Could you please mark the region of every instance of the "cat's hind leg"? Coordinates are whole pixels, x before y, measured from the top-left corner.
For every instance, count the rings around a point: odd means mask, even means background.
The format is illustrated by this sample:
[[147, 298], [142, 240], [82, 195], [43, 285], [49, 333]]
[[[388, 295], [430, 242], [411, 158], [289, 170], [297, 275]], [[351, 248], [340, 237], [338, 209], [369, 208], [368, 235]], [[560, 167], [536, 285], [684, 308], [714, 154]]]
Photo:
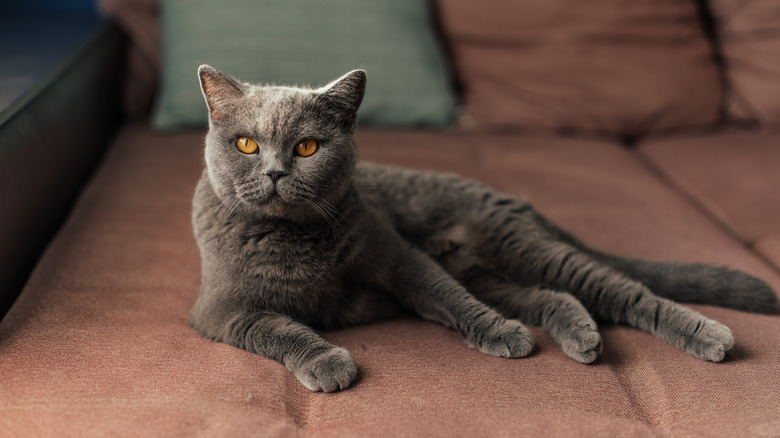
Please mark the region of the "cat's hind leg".
[[392, 276], [395, 295], [403, 305], [425, 318], [456, 329], [461, 333], [466, 343], [472, 348], [487, 354], [509, 358], [518, 358], [527, 356], [533, 348], [534, 340], [529, 330], [518, 320], [505, 318], [496, 311], [473, 296], [430, 257], [410, 245], [397, 262]]
[[513, 280], [533, 281], [558, 290], [565, 290], [575, 295], [595, 319], [628, 325], [650, 333], [693, 356], [705, 360], [716, 362], [723, 360], [726, 353], [734, 346], [734, 339], [731, 332], [727, 327], [688, 308], [654, 294], [643, 284], [632, 279], [608, 265], [602, 263], [576, 248], [561, 242], [541, 241], [531, 249], [526, 249], [525, 257], [511, 257], [504, 259], [509, 261], [508, 272], [520, 273]]
[[561, 347], [566, 355], [581, 363], [592, 363], [602, 351], [602, 340], [596, 323], [582, 304], [571, 294], [555, 291], [540, 285], [522, 287], [515, 283], [490, 274], [481, 274], [469, 280], [465, 285], [475, 296], [508, 317], [518, 318], [524, 323], [541, 327], [551, 335]]

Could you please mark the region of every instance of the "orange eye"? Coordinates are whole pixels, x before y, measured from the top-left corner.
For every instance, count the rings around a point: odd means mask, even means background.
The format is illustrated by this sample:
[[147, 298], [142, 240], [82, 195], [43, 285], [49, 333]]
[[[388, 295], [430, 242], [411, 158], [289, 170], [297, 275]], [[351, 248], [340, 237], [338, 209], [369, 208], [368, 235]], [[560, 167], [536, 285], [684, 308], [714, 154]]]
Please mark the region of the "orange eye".
[[318, 147], [317, 141], [312, 139], [307, 139], [297, 144], [295, 150], [298, 155], [304, 157], [308, 157], [312, 155], [317, 151]]
[[236, 145], [239, 150], [240, 151], [245, 154], [252, 154], [258, 151], [258, 145], [255, 140], [247, 137], [241, 137], [236, 141]]

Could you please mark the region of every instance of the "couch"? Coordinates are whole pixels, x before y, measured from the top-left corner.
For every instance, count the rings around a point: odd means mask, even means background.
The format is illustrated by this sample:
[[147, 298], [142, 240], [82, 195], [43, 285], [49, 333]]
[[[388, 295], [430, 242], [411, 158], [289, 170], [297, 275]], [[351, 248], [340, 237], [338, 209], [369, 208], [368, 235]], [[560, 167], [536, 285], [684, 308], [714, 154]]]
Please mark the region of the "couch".
[[[0, 436], [315, 436], [780, 436], [780, 318], [775, 314], [753, 314], [714, 306], [690, 305], [696, 310], [731, 327], [737, 345], [722, 364], [700, 361], [645, 333], [622, 326], [601, 325], [605, 351], [595, 363], [585, 366], [566, 357], [548, 334], [533, 326], [536, 347], [527, 359], [505, 360], [472, 351], [453, 330], [413, 318], [325, 332], [326, 339], [351, 351], [360, 369], [358, 380], [346, 391], [328, 394], [310, 392], [276, 362], [200, 337], [186, 322], [199, 288], [200, 261], [190, 222], [192, 193], [203, 166], [203, 128], [162, 134], [149, 127], [149, 109], [162, 66], [156, 2], [103, 1], [101, 6], [125, 31], [124, 111], [127, 116], [115, 136], [101, 143], [101, 160], [0, 324]], [[397, 165], [459, 173], [531, 200], [537, 209], [597, 249], [628, 256], [726, 265], [759, 276], [780, 292], [780, 14], [775, 0], [549, 1], [542, 2], [439, 0], [433, 10], [461, 104], [458, 119], [446, 128], [358, 126], [360, 159]]]

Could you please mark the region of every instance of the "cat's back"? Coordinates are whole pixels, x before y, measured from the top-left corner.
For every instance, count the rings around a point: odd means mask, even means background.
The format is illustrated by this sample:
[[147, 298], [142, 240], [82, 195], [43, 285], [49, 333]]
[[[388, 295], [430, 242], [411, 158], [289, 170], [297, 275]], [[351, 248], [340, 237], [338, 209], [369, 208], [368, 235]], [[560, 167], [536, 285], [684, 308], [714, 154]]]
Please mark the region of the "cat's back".
[[454, 174], [403, 168], [372, 163], [359, 163], [353, 178], [354, 185], [359, 194], [367, 203], [384, 212], [401, 232], [406, 227], [412, 229], [423, 230], [445, 226], [456, 217], [467, 219], [481, 210], [480, 202], [488, 192], [493, 196], [496, 192], [477, 182]]
[[480, 188], [480, 184], [453, 174], [411, 169], [373, 163], [358, 163], [353, 179], [355, 187], [363, 198], [369, 203], [389, 208], [398, 209], [422, 207], [428, 208], [433, 206], [430, 201], [434, 201], [435, 206], [447, 204], [458, 206], [467, 197], [463, 197], [464, 191], [470, 191]]

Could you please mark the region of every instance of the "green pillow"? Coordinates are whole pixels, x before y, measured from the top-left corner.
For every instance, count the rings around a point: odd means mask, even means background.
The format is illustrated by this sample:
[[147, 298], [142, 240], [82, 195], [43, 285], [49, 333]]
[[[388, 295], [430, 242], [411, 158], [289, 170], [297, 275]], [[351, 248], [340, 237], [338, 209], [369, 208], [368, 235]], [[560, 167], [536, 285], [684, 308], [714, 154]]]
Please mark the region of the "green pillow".
[[452, 123], [456, 110], [456, 101], [443, 55], [437, 42], [427, 0], [270, 0], [256, 1], [234, 0], [164, 0], [161, 5], [163, 34], [163, 77], [152, 120], [155, 129], [166, 131], [189, 127], [207, 126], [207, 109], [200, 91], [196, 72], [199, 64], [208, 64], [243, 81], [287, 85], [322, 86], [356, 68], [366, 69], [368, 77], [367, 91], [358, 116], [361, 124], [397, 127], [421, 126], [444, 127]]

